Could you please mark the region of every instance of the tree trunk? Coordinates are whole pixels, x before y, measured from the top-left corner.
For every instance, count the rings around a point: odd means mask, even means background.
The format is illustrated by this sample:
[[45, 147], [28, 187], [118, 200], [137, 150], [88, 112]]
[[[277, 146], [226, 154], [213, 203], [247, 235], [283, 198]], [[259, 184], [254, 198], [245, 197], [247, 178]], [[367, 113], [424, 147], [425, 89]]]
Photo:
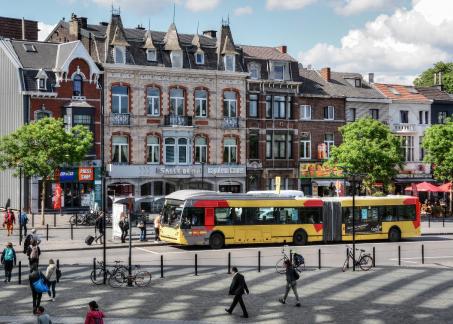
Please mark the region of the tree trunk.
[[43, 180], [42, 181], [41, 200], [41, 225], [45, 225], [45, 204], [46, 190], [46, 186], [47, 182], [45, 179], [45, 177], [42, 177]]

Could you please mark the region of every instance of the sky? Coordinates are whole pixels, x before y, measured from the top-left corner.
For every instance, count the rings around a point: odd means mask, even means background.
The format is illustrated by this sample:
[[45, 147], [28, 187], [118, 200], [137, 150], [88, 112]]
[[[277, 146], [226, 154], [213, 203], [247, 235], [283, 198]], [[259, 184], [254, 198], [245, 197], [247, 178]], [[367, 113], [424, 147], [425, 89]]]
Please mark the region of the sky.
[[287, 45], [289, 53], [305, 66], [310, 65], [314, 68], [330, 67], [334, 70], [343, 72], [374, 73], [376, 82], [410, 84], [417, 75], [437, 61], [453, 61], [453, 0], [42, 0], [38, 1], [20, 0], [0, 0], [0, 16], [31, 19], [39, 22], [40, 39], [44, 39], [58, 21], [64, 17], [68, 21], [72, 13], [88, 18], [88, 23], [97, 23], [110, 20], [112, 4], [116, 8], [120, 8], [124, 26], [132, 28], [140, 24], [153, 30], [166, 31], [173, 19], [173, 7], [175, 3], [175, 20], [179, 33], [192, 33], [211, 29], [218, 30], [223, 19], [229, 18], [235, 44], [272, 46]]

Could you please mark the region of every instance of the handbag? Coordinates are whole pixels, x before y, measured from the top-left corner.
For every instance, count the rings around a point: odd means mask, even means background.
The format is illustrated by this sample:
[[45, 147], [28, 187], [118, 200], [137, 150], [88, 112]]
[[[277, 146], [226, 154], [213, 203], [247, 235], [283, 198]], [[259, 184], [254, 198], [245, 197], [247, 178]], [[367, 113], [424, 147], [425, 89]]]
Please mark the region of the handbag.
[[33, 287], [36, 292], [39, 293], [44, 293], [49, 291], [49, 289], [47, 285], [45, 283], [43, 279], [44, 278], [39, 278], [38, 280], [33, 283]]

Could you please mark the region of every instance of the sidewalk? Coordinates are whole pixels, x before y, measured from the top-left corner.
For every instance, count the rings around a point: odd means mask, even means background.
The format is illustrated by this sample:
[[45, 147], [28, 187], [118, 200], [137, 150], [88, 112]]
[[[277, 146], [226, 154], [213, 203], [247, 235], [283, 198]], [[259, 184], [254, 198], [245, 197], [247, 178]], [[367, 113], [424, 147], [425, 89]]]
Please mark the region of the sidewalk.
[[[150, 286], [145, 288], [126, 288], [114, 289], [107, 286], [93, 286], [87, 279], [85, 273], [63, 274], [64, 278], [57, 287], [57, 297], [55, 302], [50, 302], [44, 295], [42, 304], [54, 319], [54, 323], [81, 323], [87, 310], [87, 303], [92, 300], [97, 300], [101, 308], [111, 320], [107, 319], [105, 323], [157, 323], [161, 324], [228, 323], [270, 323], [274, 324], [287, 323], [399, 323], [434, 323], [438, 324], [451, 323], [453, 301], [450, 297], [453, 292], [450, 269], [419, 266], [408, 268], [376, 268], [366, 272], [360, 271], [343, 273], [339, 268], [324, 270], [304, 271], [298, 283], [302, 306], [298, 308], [294, 306], [295, 300], [291, 291], [286, 305], [282, 305], [277, 301], [284, 291], [285, 277], [277, 274], [271, 269], [260, 272], [252, 271], [244, 272], [251, 294], [243, 297], [250, 316], [249, 320], [240, 318], [241, 311], [239, 305], [232, 315], [225, 314], [224, 308], [229, 306], [232, 300], [227, 294], [232, 277], [226, 274], [214, 273], [197, 276], [190, 275], [158, 279], [153, 278]], [[2, 286], [0, 293], [0, 300], [14, 300], [14, 307], [9, 307], [4, 301], [0, 305], [0, 322], [32, 323], [37, 320], [31, 316], [32, 305], [29, 286], [26, 282], [20, 286], [13, 284]]]
[[438, 218], [434, 219], [431, 219], [430, 223], [427, 219], [423, 219], [421, 223], [421, 231], [422, 235], [453, 235], [453, 221], [451, 218], [445, 219], [444, 223], [442, 218]]

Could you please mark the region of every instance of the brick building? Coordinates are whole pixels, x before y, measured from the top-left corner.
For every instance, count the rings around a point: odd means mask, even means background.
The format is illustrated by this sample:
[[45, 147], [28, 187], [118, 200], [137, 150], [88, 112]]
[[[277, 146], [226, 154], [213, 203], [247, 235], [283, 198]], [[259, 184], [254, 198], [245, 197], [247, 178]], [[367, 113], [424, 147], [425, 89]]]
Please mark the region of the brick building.
[[[119, 195], [133, 194], [137, 197], [161, 196], [179, 189], [202, 188], [224, 191], [241, 192], [245, 190], [246, 164], [245, 127], [246, 69], [242, 63], [242, 49], [235, 45], [229, 25], [223, 23], [218, 36], [215, 31], [208, 31], [200, 35], [178, 34], [175, 24], [171, 24], [167, 32], [159, 32], [138, 28], [124, 28], [119, 14], [113, 13], [110, 22], [97, 25], [87, 24], [86, 19], [74, 16], [69, 22], [61, 21], [49, 36], [50, 40], [80, 39], [96, 61], [103, 65], [104, 75], [105, 117], [105, 154], [109, 169], [108, 187], [110, 192]], [[145, 202], [142, 207], [149, 207]]]
[[37, 21], [28, 20], [5, 17], [0, 17], [0, 37], [9, 38], [9, 39], [26, 40], [34, 41], [38, 40], [38, 25]]
[[[64, 210], [76, 210], [89, 208], [92, 197], [91, 192], [95, 193], [96, 199], [100, 200], [100, 185], [95, 183], [95, 172], [100, 165], [99, 161], [100, 151], [100, 122], [101, 94], [98, 82], [101, 72], [89, 55], [84, 46], [78, 41], [61, 44], [35, 41], [12, 40], [2, 39], [0, 43], [0, 62], [2, 69], [0, 76], [0, 87], [5, 95], [0, 96], [0, 120], [2, 124], [0, 135], [5, 135], [25, 124], [46, 117], [63, 118], [66, 129], [79, 124], [87, 126], [94, 134], [94, 141], [92, 149], [80, 165], [69, 167], [61, 170], [60, 176], [55, 178], [55, 182], [49, 183], [45, 205], [46, 210], [52, 208], [52, 199], [55, 186], [58, 181], [63, 189], [62, 205]], [[38, 178], [24, 180], [25, 193], [22, 205], [35, 211], [40, 209], [40, 199], [39, 195], [41, 182]], [[0, 200], [5, 202], [7, 198], [12, 198], [12, 206], [17, 208], [18, 197], [8, 197], [12, 193], [17, 193], [19, 185], [17, 179], [11, 177], [11, 173], [7, 171], [0, 174], [1, 180]], [[91, 177], [83, 179], [78, 175], [82, 172], [89, 172]]]

